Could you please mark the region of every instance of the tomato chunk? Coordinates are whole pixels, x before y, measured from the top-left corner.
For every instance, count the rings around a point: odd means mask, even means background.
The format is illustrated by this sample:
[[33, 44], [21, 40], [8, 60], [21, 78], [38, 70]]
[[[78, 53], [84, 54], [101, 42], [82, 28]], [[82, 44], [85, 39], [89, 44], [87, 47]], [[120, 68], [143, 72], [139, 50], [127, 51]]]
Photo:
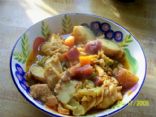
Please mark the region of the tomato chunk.
[[46, 41], [45, 40], [43, 37], [37, 37], [34, 42], [33, 44], [33, 48], [34, 54], [36, 54], [37, 55], [39, 51], [39, 48], [41, 45], [42, 44]]

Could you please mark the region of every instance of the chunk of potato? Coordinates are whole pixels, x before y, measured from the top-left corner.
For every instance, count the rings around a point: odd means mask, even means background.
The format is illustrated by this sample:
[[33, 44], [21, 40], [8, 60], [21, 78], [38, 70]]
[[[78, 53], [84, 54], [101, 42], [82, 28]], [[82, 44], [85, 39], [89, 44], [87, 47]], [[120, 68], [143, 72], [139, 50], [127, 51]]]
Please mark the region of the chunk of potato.
[[117, 79], [119, 83], [123, 88], [124, 89], [126, 90], [127, 89], [131, 88], [138, 82], [139, 78], [135, 75], [126, 69], [122, 68], [119, 68], [118, 72], [116, 72], [115, 76]]
[[30, 74], [37, 80], [42, 82], [46, 82], [45, 75], [44, 77], [45, 69], [44, 71], [43, 67], [36, 65], [32, 65], [30, 68]]
[[82, 26], [74, 26], [72, 34], [72, 36], [76, 37], [75, 38], [75, 43], [83, 43], [84, 41], [84, 43], [90, 40], [94, 40], [95, 38], [95, 36], [89, 28]]
[[118, 45], [111, 41], [104, 39], [98, 39], [102, 44], [102, 49], [104, 50], [104, 54], [109, 57], [116, 59], [121, 59], [124, 55], [124, 50], [123, 52], [122, 47], [121, 49]]

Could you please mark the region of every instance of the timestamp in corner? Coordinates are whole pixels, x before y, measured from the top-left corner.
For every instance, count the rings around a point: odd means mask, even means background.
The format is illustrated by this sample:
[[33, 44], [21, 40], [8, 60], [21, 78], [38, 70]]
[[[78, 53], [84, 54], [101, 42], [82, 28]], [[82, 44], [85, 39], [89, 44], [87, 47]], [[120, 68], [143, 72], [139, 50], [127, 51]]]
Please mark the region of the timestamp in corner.
[[128, 106], [141, 107], [149, 107], [150, 105], [150, 101], [146, 99], [139, 99], [137, 100], [131, 101], [128, 105]]

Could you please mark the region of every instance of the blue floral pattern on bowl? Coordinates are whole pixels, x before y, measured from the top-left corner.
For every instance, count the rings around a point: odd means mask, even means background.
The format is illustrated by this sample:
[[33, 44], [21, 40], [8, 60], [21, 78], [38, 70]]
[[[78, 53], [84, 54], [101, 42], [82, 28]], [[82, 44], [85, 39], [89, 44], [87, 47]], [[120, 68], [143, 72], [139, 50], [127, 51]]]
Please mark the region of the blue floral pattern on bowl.
[[[25, 74], [26, 76], [26, 74], [23, 69], [20, 65], [16, 63], [15, 66], [16, 70], [15, 74], [19, 82], [19, 83], [23, 89], [24, 90], [29, 94], [30, 94], [30, 88], [27, 83], [26, 80]], [[35, 100], [36, 102], [42, 105], [44, 104], [40, 101], [36, 99]]]
[[16, 70], [15, 74], [22, 88], [28, 93], [30, 93], [30, 89], [26, 82], [25, 73], [23, 69], [20, 65], [16, 63], [15, 66]]
[[104, 39], [105, 38], [109, 40], [113, 40], [114, 38], [114, 41], [119, 42], [121, 42], [123, 39], [123, 33], [120, 31], [115, 31], [112, 29], [111, 28], [110, 24], [106, 23], [107, 22], [102, 22], [102, 23], [98, 21], [93, 21], [89, 24], [85, 23], [80, 24], [83, 26], [85, 26], [91, 29], [93, 33], [97, 36], [99, 36], [104, 35]]
[[[129, 47], [135, 47], [131, 45], [135, 45], [137, 49], [141, 50], [138, 54], [144, 57], [144, 55], [140, 46], [133, 36], [127, 31], [123, 28], [122, 27], [118, 27], [118, 24], [114, 23], [111, 21], [107, 19], [102, 20], [101, 18], [83, 14], [72, 14], [74, 13], [67, 15], [59, 15], [59, 17], [53, 17], [54, 21], [63, 21], [61, 22], [52, 22], [51, 18], [49, 18], [35, 25], [41, 27], [41, 29], [38, 29], [38, 27], [34, 27], [25, 32], [16, 43], [12, 51], [10, 62], [10, 67], [12, 78], [16, 86], [20, 92], [24, 97], [26, 99], [32, 104], [39, 109], [53, 116], [62, 116], [48, 110], [41, 101], [32, 98], [30, 94], [30, 89], [28, 85], [27, 84], [26, 79], [25, 66], [27, 58], [30, 53], [29, 54], [32, 44], [33, 46], [34, 37], [39, 36], [43, 36], [41, 37], [47, 38], [51, 32], [60, 32], [60, 34], [69, 34], [74, 25], [80, 25], [80, 24], [87, 27], [91, 29], [96, 36], [102, 36], [106, 39], [111, 40], [115, 42], [117, 42], [118, 45], [123, 48], [126, 54], [124, 55], [128, 57], [128, 62], [133, 66], [130, 66], [130, 70], [132, 67], [133, 73], [138, 73], [138, 71], [145, 71], [145, 72], [139, 81], [141, 85], [132, 91], [131, 95], [129, 95], [123, 100], [118, 104], [117, 104], [111, 108], [102, 112], [101, 117], [105, 115], [112, 115], [126, 107], [129, 101], [129, 100], [133, 100], [138, 94], [144, 82], [146, 74], [146, 61], [142, 60], [144, 66], [142, 66], [143, 70], [138, 69], [138, 64], [141, 60], [138, 61], [132, 52], [133, 49]], [[79, 18], [76, 16], [80, 16], [80, 20], [79, 22]], [[34, 31], [37, 33], [32, 33], [30, 32]]]

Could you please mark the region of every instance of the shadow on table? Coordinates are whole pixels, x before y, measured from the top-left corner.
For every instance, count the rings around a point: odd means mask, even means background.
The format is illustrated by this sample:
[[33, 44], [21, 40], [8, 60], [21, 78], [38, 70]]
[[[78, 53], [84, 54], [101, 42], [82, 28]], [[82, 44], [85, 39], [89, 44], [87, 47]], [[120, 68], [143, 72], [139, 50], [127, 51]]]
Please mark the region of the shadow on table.
[[[67, 12], [80, 12], [80, 11], [92, 13], [113, 19], [117, 18], [123, 22], [125, 22], [126, 25], [131, 26], [137, 28], [142, 28], [146, 27], [151, 23], [148, 21], [144, 19], [150, 18], [150, 13], [148, 13], [149, 11], [146, 6], [145, 2], [140, 2], [146, 0], [136, 0], [136, 2], [128, 3], [123, 3], [118, 0], [95, 0], [86, 0], [85, 2], [78, 0], [77, 1], [67, 0], [62, 1], [54, 0], [49, 1], [47, 0], [44, 1], [42, 0], [43, 4], [38, 4], [40, 3], [36, 2], [36, 5], [45, 11], [49, 13], [55, 14]], [[83, 6], [85, 7], [80, 7]]]
[[156, 28], [156, 24], [155, 20], [156, 16], [155, 10], [156, 10], [155, 6], [156, 2], [153, 3], [152, 0], [135, 0], [135, 2], [125, 3], [118, 0], [102, 0], [96, 1], [92, 0], [91, 3], [91, 8], [92, 12], [93, 12], [99, 15], [110, 18], [118, 22], [122, 22], [123, 24], [121, 25], [125, 25], [124, 24], [129, 27], [132, 27], [138, 29], [142, 29], [144, 28], [149, 29]]
[[121, 22], [127, 26], [128, 27], [132, 27], [138, 29], [151, 29], [156, 28], [156, 20], [155, 22], [156, 15], [155, 11], [156, 9], [154, 0], [135, 0], [135, 2], [128, 3], [120, 2], [120, 0], [88, 0], [84, 1], [76, 0], [78, 1], [66, 0], [62, 1], [54, 0], [42, 0], [42, 4], [41, 4], [38, 2], [36, 2], [36, 6], [37, 6], [42, 9], [46, 12], [50, 14], [56, 15], [56, 14], [68, 12], [77, 12], [94, 13], [114, 20], [120, 23]]
[[127, 24], [127, 25], [132, 26], [136, 28], [142, 29], [144, 28], [149, 29], [156, 28], [155, 22], [153, 21], [155, 21], [154, 17], [156, 17], [155, 9], [156, 11], [155, 6], [156, 2], [152, 3], [154, 2], [151, 0], [135, 0], [135, 2], [127, 3], [121, 2], [118, 0], [111, 0], [113, 5], [115, 6], [118, 11], [120, 15], [121, 20]]

